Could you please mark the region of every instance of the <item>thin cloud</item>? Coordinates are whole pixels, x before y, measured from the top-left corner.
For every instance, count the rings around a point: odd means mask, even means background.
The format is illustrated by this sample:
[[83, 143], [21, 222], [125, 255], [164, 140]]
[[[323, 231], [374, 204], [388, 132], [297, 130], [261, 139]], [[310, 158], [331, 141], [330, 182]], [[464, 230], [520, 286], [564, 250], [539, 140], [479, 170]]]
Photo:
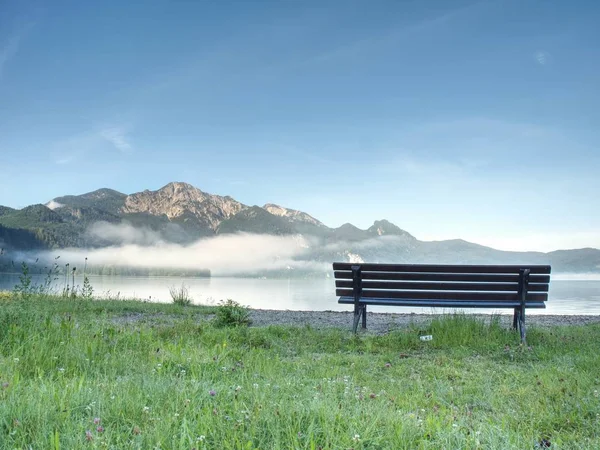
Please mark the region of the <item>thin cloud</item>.
[[484, 0], [470, 4], [466, 6], [457, 8], [443, 14], [425, 19], [408, 25], [399, 27], [378, 35], [368, 37], [325, 52], [310, 59], [303, 62], [301, 65], [323, 62], [341, 58], [355, 57], [357, 54], [371, 51], [373, 48], [391, 44], [400, 40], [408, 38], [415, 34], [424, 32], [449, 22], [465, 14], [469, 13], [490, 2]]
[[128, 139], [127, 133], [123, 128], [119, 127], [110, 127], [102, 130], [99, 133], [102, 138], [110, 143], [117, 149], [122, 152], [126, 153], [130, 152], [134, 149]]
[[0, 45], [0, 80], [8, 63], [17, 53], [19, 49], [22, 40], [27, 34], [34, 24], [30, 23], [20, 29], [16, 32], [4, 43]]
[[540, 65], [546, 65], [550, 63], [551, 61], [551, 56], [549, 52], [543, 51], [538, 51], [534, 54], [534, 58], [536, 62]]
[[106, 150], [107, 144], [122, 153], [129, 153], [133, 151], [133, 146], [131, 143], [125, 127], [119, 126], [108, 126], [95, 131], [91, 131], [86, 133], [77, 134], [54, 144], [56, 150], [55, 163], [61, 165], [68, 164], [80, 159], [87, 154], [91, 152]]

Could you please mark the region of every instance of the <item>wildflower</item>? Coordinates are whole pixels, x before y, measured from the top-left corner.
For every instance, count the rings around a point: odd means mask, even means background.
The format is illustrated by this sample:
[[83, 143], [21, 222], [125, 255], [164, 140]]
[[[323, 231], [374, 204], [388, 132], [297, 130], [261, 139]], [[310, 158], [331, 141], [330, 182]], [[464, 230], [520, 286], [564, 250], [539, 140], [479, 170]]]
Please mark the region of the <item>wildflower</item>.
[[137, 426], [135, 426], [132, 431], [132, 432], [134, 435], [138, 435], [141, 434], [141, 431], [139, 427]]
[[391, 362], [390, 364], [389, 362], [385, 364], [385, 366], [386, 368], [390, 368], [391, 366]]
[[212, 390], [209, 391], [210, 396], [216, 396], [216, 391]]
[[101, 421], [101, 420], [99, 417], [95, 417], [93, 420], [93, 422], [95, 425], [99, 425]]
[[3, 382], [2, 384], [2, 388], [4, 389], [8, 388], [9, 384], [8, 382]]
[[61, 367], [57, 369], [59, 370], [58, 371], [62, 373], [64, 373], [65, 369]]
[[372, 399], [376, 398], [376, 394], [375, 393], [371, 393], [369, 397]]
[[355, 442], [359, 442], [360, 440], [360, 436], [359, 434], [355, 434], [353, 438], [351, 439]]
[[144, 406], [143, 411], [144, 413], [148, 413], [150, 411], [150, 407]]
[[100, 433], [104, 432], [104, 428], [102, 426], [98, 426], [96, 429], [97, 432]]
[[201, 435], [197, 437], [196, 440], [197, 442], [201, 442], [205, 440], [205, 436], [203, 435]]
[[20, 361], [19, 358], [14, 358], [14, 362], [17, 363]]
[[91, 432], [92, 431], [86, 430], [85, 435], [85, 437], [87, 441], [91, 441], [93, 440], [93, 436]]
[[235, 392], [239, 392], [241, 390], [241, 386], [238, 385], [235, 389]]
[[259, 386], [257, 383], [254, 383], [253, 386], [256, 390]]

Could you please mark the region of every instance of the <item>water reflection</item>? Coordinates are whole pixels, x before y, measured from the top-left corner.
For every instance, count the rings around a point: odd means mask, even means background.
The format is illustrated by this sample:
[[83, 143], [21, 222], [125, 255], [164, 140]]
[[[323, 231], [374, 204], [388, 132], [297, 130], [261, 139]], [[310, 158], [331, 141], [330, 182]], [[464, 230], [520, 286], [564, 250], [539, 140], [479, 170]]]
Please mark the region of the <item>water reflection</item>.
[[[123, 277], [89, 276], [96, 295], [126, 298], [136, 298], [159, 302], [170, 302], [169, 288], [185, 283], [196, 304], [214, 304], [223, 299], [231, 299], [254, 308], [285, 310], [323, 310], [346, 311], [351, 310], [351, 306], [337, 304], [333, 278], [313, 279], [260, 279], [238, 278], [190, 278], [168, 277]], [[550, 297], [545, 310], [529, 310], [528, 314], [600, 314], [600, 280], [553, 280], [550, 287]], [[423, 313], [442, 312], [429, 308], [398, 308], [374, 307], [370, 310], [382, 312], [408, 312]], [[12, 289], [19, 281], [18, 275], [0, 274], [0, 289]], [[64, 284], [64, 279], [55, 283], [54, 288], [60, 291]], [[472, 309], [465, 312], [495, 312], [491, 310]], [[34, 278], [35, 283], [43, 282], [42, 278]], [[75, 282], [82, 284], [81, 276]], [[506, 314], [508, 310], [497, 311]]]

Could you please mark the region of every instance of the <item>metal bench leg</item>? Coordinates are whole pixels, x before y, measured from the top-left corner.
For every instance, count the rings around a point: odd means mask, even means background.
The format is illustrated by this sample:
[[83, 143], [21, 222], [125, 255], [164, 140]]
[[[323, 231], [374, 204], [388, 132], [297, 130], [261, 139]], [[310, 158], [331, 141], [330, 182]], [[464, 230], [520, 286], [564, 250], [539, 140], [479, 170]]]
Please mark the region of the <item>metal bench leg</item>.
[[525, 316], [525, 308], [522, 308], [519, 315], [519, 328], [521, 340], [522, 345], [526, 345], [526, 337]]
[[360, 307], [355, 307], [354, 313], [353, 332], [356, 333], [357, 333], [357, 331], [358, 325], [362, 310], [363, 310], [362, 306], [358, 306]]
[[519, 308], [514, 308], [513, 324], [513, 328], [516, 330], [518, 326], [519, 314]]
[[518, 293], [520, 304], [518, 316], [519, 328], [521, 340], [521, 345], [526, 345], [525, 313], [525, 307], [527, 298], [530, 269], [519, 269], [519, 284]]
[[365, 329], [367, 328], [367, 314], [366, 316], [367, 310], [367, 305], [363, 305], [362, 312], [362, 328]]

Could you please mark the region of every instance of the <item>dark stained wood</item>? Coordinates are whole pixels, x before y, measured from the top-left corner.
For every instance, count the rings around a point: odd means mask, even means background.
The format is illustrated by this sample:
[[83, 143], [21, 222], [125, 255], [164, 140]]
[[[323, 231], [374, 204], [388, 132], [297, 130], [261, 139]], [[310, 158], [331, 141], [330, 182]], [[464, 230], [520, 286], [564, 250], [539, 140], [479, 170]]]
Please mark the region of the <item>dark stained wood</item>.
[[[443, 291], [469, 291], [492, 292], [518, 292], [519, 287], [518, 283], [485, 283], [481, 282], [477, 283], [445, 282], [410, 282], [380, 281], [362, 280], [362, 289], [406, 290], [412, 290]], [[548, 292], [548, 284], [530, 284], [528, 288], [528, 292]], [[353, 288], [353, 280], [336, 280], [336, 287], [341, 288]]]
[[[379, 306], [404, 306], [425, 307], [448, 308], [512, 308], [520, 305], [519, 301], [512, 302], [484, 301], [458, 301], [454, 300], [450, 301], [439, 300], [403, 299], [375, 298], [369, 298], [369, 304]], [[526, 308], [534, 308], [538, 309], [545, 308], [544, 302], [530, 302], [526, 303]], [[345, 296], [339, 299], [339, 304], [354, 304], [354, 298]]]
[[[467, 282], [518, 283], [519, 279], [518, 271], [513, 274], [467, 274], [445, 273], [416, 273], [374, 272], [362, 271], [362, 280], [388, 280], [409, 281], [458, 282]], [[550, 275], [530, 275], [530, 283], [550, 283]], [[352, 279], [352, 271], [335, 271], [334, 275], [336, 279]]]
[[520, 269], [526, 268], [529, 269], [531, 274], [551, 274], [551, 266], [547, 265], [530, 265], [526, 264], [520, 265], [444, 265], [422, 264], [378, 264], [368, 263], [360, 264], [336, 262], [332, 264], [334, 270], [351, 270], [352, 266], [360, 265], [362, 271], [393, 272], [419, 272], [442, 273], [498, 273], [502, 274], [511, 273], [518, 273]]
[[[485, 301], [518, 301], [519, 297], [517, 293], [476, 292], [437, 291], [413, 291], [391, 290], [371, 290], [362, 288], [361, 298], [372, 298], [370, 297], [391, 298], [420, 299], [435, 300], [462, 300]], [[546, 301], [548, 296], [546, 293], [528, 293], [526, 298], [527, 302], [534, 301]], [[343, 288], [338, 288], [336, 291], [336, 296], [353, 296], [353, 289]]]
[[356, 334], [360, 317], [362, 317], [362, 327], [366, 328], [366, 305], [427, 307], [438, 308], [514, 308], [513, 327], [518, 325], [522, 344], [526, 346], [525, 308], [544, 308], [548, 295], [551, 267], [543, 265], [470, 265], [398, 264], [367, 264], [333, 263], [337, 296], [340, 304], [354, 304], [354, 321], [353, 330]]

